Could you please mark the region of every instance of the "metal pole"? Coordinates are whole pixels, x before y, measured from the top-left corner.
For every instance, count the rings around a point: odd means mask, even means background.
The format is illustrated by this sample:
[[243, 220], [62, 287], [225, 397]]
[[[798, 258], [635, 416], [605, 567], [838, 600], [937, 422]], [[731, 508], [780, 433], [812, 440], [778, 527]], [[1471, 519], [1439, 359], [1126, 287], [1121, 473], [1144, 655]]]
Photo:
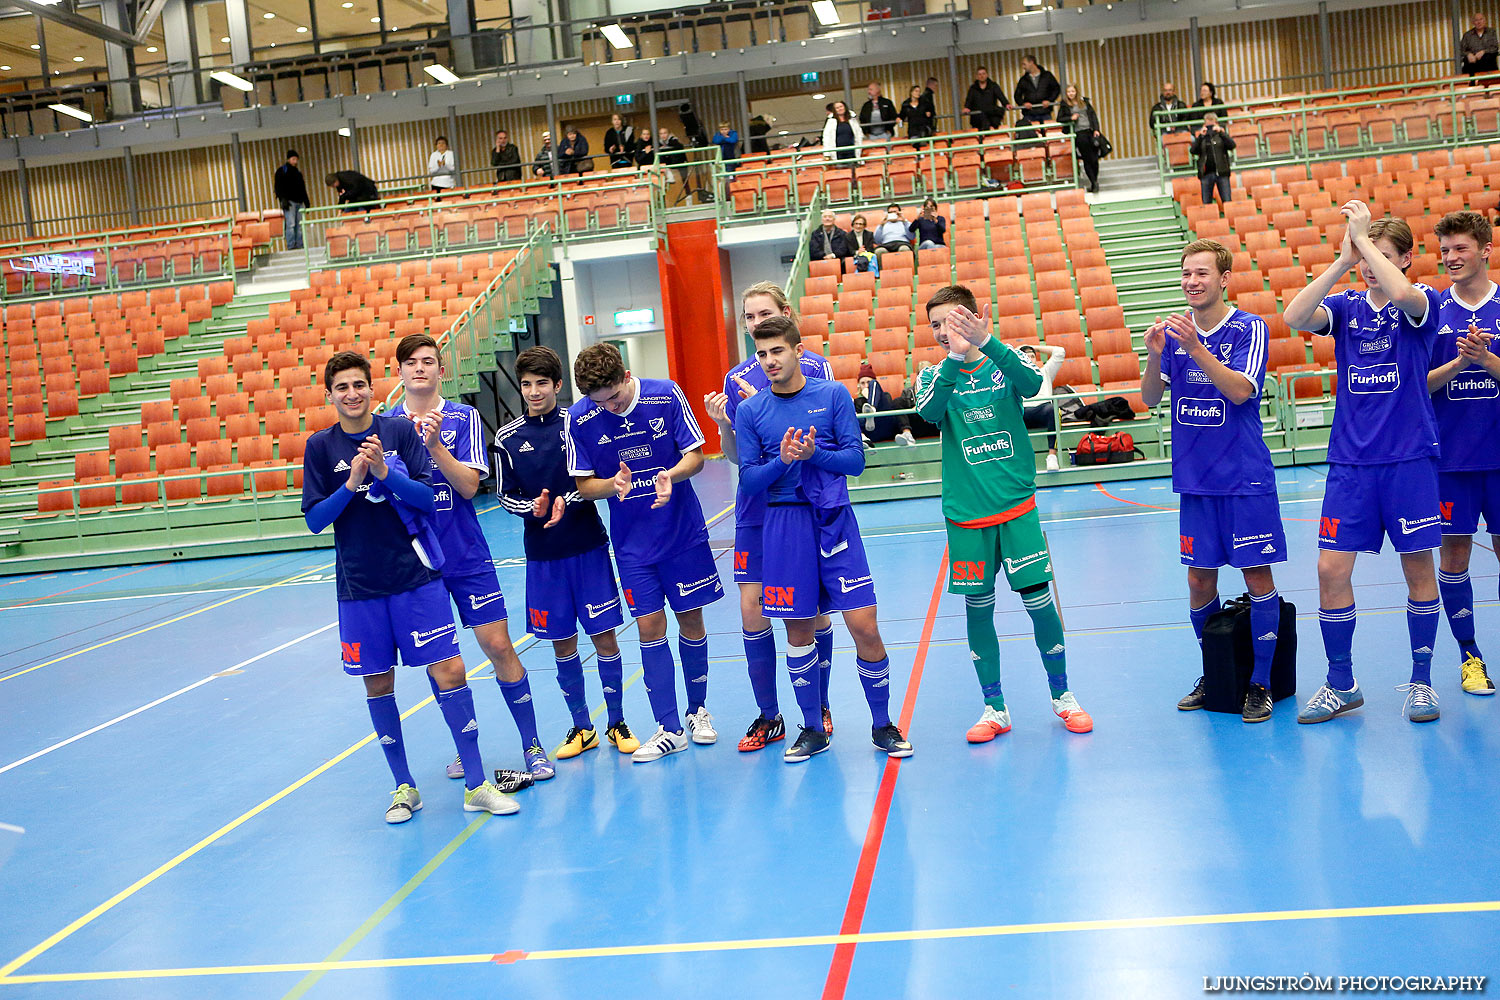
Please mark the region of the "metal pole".
[[[562, 138], [556, 116], [554, 96], [549, 92], [546, 102], [546, 110], [548, 129], [551, 134], [551, 142], [549, 147], [551, 176], [556, 181], [559, 177], [559, 165], [557, 152]], [[653, 126], [654, 124], [654, 104], [653, 106]]]
[[[128, 79], [135, 75], [134, 50], [116, 43], [105, 41], [106, 68], [111, 82], [109, 86], [111, 112], [118, 117], [124, 117], [136, 109], [135, 85]], [[100, 5], [101, 21], [107, 26], [126, 31], [131, 29], [130, 16], [122, 0], [107, 0]]]
[[1197, 90], [1205, 80], [1201, 39], [1201, 35], [1197, 17], [1192, 17], [1189, 22], [1190, 46], [1193, 79], [1189, 83], [1192, 93], [1196, 95]]
[[44, 28], [45, 22], [41, 15], [36, 15], [36, 24], [37, 43], [39, 47], [38, 54], [41, 75], [45, 81], [50, 79], [51, 75]]
[[386, 44], [388, 31], [386, 9], [384, 0], [376, 0], [377, 15], [379, 18], [379, 27], [380, 41], [382, 45]]
[[357, 128], [355, 119], [351, 117], [347, 121], [347, 128], [349, 129], [350, 151], [350, 157], [354, 169], [361, 172], [360, 154]]
[[24, 158], [18, 158], [18, 180], [23, 218], [27, 238], [35, 238], [35, 224], [26, 162]]
[[[650, 132], [649, 138], [654, 148], [658, 135], [658, 124], [656, 94], [654, 86], [654, 82], [648, 81], [647, 86]], [[549, 97], [549, 114], [550, 110], [550, 95]]]
[[[948, 46], [948, 58], [953, 117], [952, 131], [960, 131], [963, 126], [962, 114], [963, 100], [959, 92], [959, 79], [957, 65], [957, 46]], [[938, 133], [943, 130], [935, 128]]]
[[447, 0], [446, 6], [448, 18], [452, 67], [455, 72], [461, 75], [472, 73], [475, 68], [472, 45], [472, 38], [475, 27], [475, 15], [471, 0]]
[[853, 100], [852, 93], [849, 60], [845, 58], [841, 60], [841, 67], [844, 97], [844, 102], [852, 118], [855, 113], [852, 107]]
[[316, 11], [317, 3], [309, 3], [309, 31], [312, 39], [313, 51], [316, 53], [321, 51], [320, 33]]
[[231, 60], [236, 65], [242, 65], [251, 61], [252, 55], [249, 14], [246, 0], [225, 0], [224, 9], [229, 39]]
[[133, 159], [133, 150], [128, 146], [123, 149], [123, 165], [128, 209], [132, 226], [140, 226], [140, 217], [136, 187], [136, 180]]
[[248, 212], [248, 203], [246, 182], [240, 136], [238, 132], [233, 132], [231, 136], [231, 144], [232, 162], [238, 202], [240, 212]]
[[736, 73], [739, 102], [741, 111], [741, 141], [744, 154], [748, 156], [751, 150], [750, 143], [750, 111], [748, 101], [745, 72], [740, 71]]
[[1059, 82], [1059, 86], [1065, 89], [1069, 83], [1067, 69], [1064, 35], [1060, 32], [1055, 35], [1056, 57], [1056, 69], [1054, 74]]
[[449, 147], [454, 157], [455, 183], [463, 168], [456, 141], [458, 130], [456, 108], [450, 105], [447, 110], [447, 123]]
[[1318, 25], [1320, 45], [1321, 63], [1324, 89], [1333, 90], [1333, 61], [1331, 43], [1331, 37], [1327, 4], [1326, 0], [1320, 0], [1318, 7]]

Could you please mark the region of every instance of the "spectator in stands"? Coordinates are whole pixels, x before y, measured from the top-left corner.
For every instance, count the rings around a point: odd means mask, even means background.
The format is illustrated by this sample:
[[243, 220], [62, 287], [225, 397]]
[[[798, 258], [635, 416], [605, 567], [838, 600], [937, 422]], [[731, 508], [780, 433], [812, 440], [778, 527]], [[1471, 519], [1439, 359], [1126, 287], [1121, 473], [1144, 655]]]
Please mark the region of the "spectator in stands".
[[656, 147], [659, 161], [666, 166], [681, 167], [686, 159], [683, 142], [671, 133], [668, 126], [659, 126]]
[[913, 224], [912, 228], [918, 243], [918, 250], [945, 246], [946, 219], [939, 214], [935, 200], [930, 197], [923, 201], [921, 212]]
[[719, 148], [721, 161], [727, 171], [732, 172], [738, 167], [739, 137], [737, 131], [731, 128], [730, 123], [722, 120], [718, 125], [716, 132], [710, 139]]
[[1172, 132], [1182, 131], [1186, 127], [1183, 123], [1184, 114], [1187, 110], [1187, 106], [1176, 94], [1174, 84], [1167, 82], [1162, 84], [1162, 90], [1158, 101], [1152, 107], [1147, 126], [1154, 136], [1158, 124], [1165, 126], [1165, 131]]
[[926, 100], [921, 87], [913, 86], [910, 90], [909, 96], [899, 112], [899, 116], [905, 125], [908, 137], [913, 139], [931, 137], [934, 132], [934, 114], [931, 104]]
[[1217, 187], [1221, 203], [1227, 203], [1231, 196], [1230, 176], [1232, 159], [1231, 152], [1235, 147], [1235, 140], [1218, 124], [1218, 115], [1214, 112], [1208, 112], [1204, 118], [1204, 126], [1194, 139], [1191, 148], [1191, 153], [1198, 158], [1198, 174], [1200, 178], [1203, 204], [1212, 204], [1214, 191]]
[[865, 136], [873, 141], [885, 142], [895, 138], [895, 124], [898, 119], [897, 110], [892, 102], [882, 95], [880, 84], [872, 82], [867, 85], [868, 98], [859, 112], [859, 121]]
[[1003, 126], [1008, 105], [998, 86], [991, 81], [985, 67], [981, 67], [976, 70], [975, 78], [966, 95], [962, 112], [969, 116], [970, 126], [978, 130], [996, 129]]
[[491, 165], [496, 168], [496, 183], [519, 182], [522, 178], [519, 148], [509, 142], [508, 132], [502, 129], [496, 132], [494, 144], [491, 155]]
[[1191, 123], [1201, 123], [1205, 114], [1211, 108], [1217, 111], [1221, 110], [1215, 86], [1210, 82], [1206, 81], [1200, 85], [1198, 98], [1191, 106], [1192, 110], [1183, 114], [1180, 120], [1189, 124], [1189, 129], [1193, 127]]
[[296, 149], [288, 149], [285, 164], [278, 168], [273, 177], [273, 191], [284, 214], [284, 226], [285, 248], [289, 250], [301, 249], [303, 245], [301, 226], [302, 212], [311, 204], [304, 178], [298, 166], [299, 157]]
[[[1035, 397], [1041, 401], [1023, 407], [1023, 420], [1027, 429], [1048, 430], [1046, 466], [1047, 470], [1057, 470], [1059, 466], [1055, 429], [1055, 407], [1050, 397], [1054, 392], [1052, 380], [1065, 358], [1065, 349], [1057, 345], [1022, 345], [1020, 350], [1026, 358], [1042, 370], [1042, 384]], [[1048, 353], [1045, 362], [1041, 361], [1038, 355], [1039, 351]]]
[[639, 143], [632, 126], [618, 114], [613, 114], [611, 120], [611, 126], [606, 132], [604, 140], [606, 154], [611, 168], [624, 168], [636, 165], [635, 157]]
[[550, 131], [543, 131], [542, 136], [542, 144], [532, 166], [533, 177], [540, 178], [551, 178], [553, 174], [553, 151]]
[[922, 98], [925, 102], [930, 113], [932, 113], [933, 124], [935, 130], [936, 124], [936, 120], [935, 107], [938, 84], [938, 79], [934, 77], [930, 77], [926, 80], [922, 94]]
[[428, 160], [427, 171], [433, 192], [440, 197], [443, 193], [452, 189], [456, 185], [457, 177], [455, 154], [449, 149], [447, 138], [439, 135], [435, 141], [435, 147]]
[[852, 248], [848, 235], [836, 227], [834, 211], [824, 210], [821, 215], [821, 226], [811, 235], [809, 248], [810, 260], [841, 260], [852, 255]]
[[1496, 31], [1488, 26], [1486, 14], [1475, 13], [1472, 18], [1472, 27], [1462, 35], [1460, 47], [1460, 70], [1470, 76], [1486, 73], [1493, 73], [1497, 71], [1497, 53], [1500, 53], [1500, 42], [1497, 38]]
[[852, 167], [857, 159], [864, 138], [860, 123], [850, 115], [847, 105], [840, 100], [833, 103], [833, 110], [824, 125], [822, 141], [826, 157]]
[[559, 171], [564, 174], [582, 174], [593, 170], [593, 160], [589, 153], [588, 141], [573, 124], [565, 128], [565, 139], [559, 150]]
[[907, 446], [916, 444], [908, 417], [903, 415], [891, 417], [865, 416], [885, 411], [906, 408], [897, 400], [892, 398], [878, 380], [871, 364], [867, 361], [861, 363], [858, 376], [859, 395], [855, 400], [855, 408], [861, 416], [862, 442], [867, 446], [877, 442], [894, 441]]
[[877, 253], [879, 249], [871, 232], [868, 228], [866, 217], [862, 214], [856, 214], [851, 221], [851, 229], [848, 235], [851, 248], [856, 259], [856, 268], [861, 271], [872, 270], [878, 274]]
[[753, 155], [765, 155], [770, 153], [769, 143], [766, 137], [771, 133], [771, 126], [760, 113], [750, 119], [749, 126], [749, 152]]
[[652, 165], [655, 161], [655, 147], [654, 140], [648, 130], [640, 134], [637, 146], [635, 159], [637, 167], [646, 167]]
[[1102, 137], [1102, 128], [1099, 116], [1088, 97], [1081, 95], [1077, 85], [1069, 83], [1058, 109], [1057, 119], [1074, 138], [1077, 155], [1084, 168], [1090, 193], [1098, 193], [1099, 141]]
[[375, 181], [358, 171], [346, 170], [327, 174], [325, 178], [325, 186], [332, 188], [336, 192], [338, 204], [348, 206], [343, 211], [348, 212], [370, 211], [378, 208], [379, 194]]
[[914, 237], [901, 212], [899, 205], [892, 203], [887, 208], [885, 218], [875, 231], [874, 241], [877, 247], [877, 253], [907, 251], [913, 249]]
[[1027, 54], [1022, 57], [1023, 72], [1017, 82], [1014, 92], [1014, 101], [1020, 108], [1021, 119], [1027, 123], [1038, 124], [1052, 119], [1056, 103], [1063, 92], [1055, 76], [1039, 64], [1034, 54]]

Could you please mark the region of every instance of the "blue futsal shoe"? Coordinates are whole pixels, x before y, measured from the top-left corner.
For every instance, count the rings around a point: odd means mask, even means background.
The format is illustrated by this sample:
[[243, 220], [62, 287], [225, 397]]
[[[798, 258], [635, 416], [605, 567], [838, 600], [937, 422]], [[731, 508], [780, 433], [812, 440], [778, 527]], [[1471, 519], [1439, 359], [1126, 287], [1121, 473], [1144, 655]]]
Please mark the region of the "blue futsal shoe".
[[1329, 721], [1337, 716], [1361, 707], [1365, 702], [1357, 683], [1351, 691], [1341, 691], [1333, 688], [1325, 683], [1299, 711], [1297, 721], [1301, 724], [1313, 724]]

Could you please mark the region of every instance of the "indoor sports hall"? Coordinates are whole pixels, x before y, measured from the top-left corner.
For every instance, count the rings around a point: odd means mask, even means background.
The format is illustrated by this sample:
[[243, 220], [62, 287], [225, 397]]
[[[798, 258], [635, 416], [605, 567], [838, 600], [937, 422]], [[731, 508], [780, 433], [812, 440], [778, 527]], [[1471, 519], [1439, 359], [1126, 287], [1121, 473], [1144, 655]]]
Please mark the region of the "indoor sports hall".
[[[1488, 284], [1490, 227], [1500, 206], [1500, 43], [1485, 11], [1438, 2], [737, 2], [670, 9], [537, 0], [168, 0], [0, 4], [0, 998], [651, 996], [1178, 998], [1225, 992], [1482, 992], [1496, 971], [1500, 868], [1486, 842], [1500, 811], [1497, 700], [1479, 649], [1500, 649], [1498, 287]], [[668, 594], [723, 588], [703, 609], [712, 736], [648, 754], [612, 745], [617, 706], [644, 750], [664, 746], [656, 689], [661, 645], [626, 613], [618, 627], [620, 690], [591, 642], [581, 642], [582, 705], [534, 593], [547, 533], [578, 530], [560, 512], [596, 505], [615, 548], [594, 580], [638, 610], [640, 569], [619, 558], [657, 508], [699, 503], [714, 578], [672, 581]], [[826, 545], [766, 531], [757, 581], [747, 560], [746, 473], [758, 459], [798, 469], [768, 488], [767, 524], [778, 506], [855, 518], [888, 662], [873, 670], [857, 601], [835, 615], [823, 737], [782, 623], [770, 623], [784, 736], [746, 744], [767, 719], [748, 606], [770, 615], [789, 552], [824, 568], [822, 607], [865, 583]], [[396, 665], [392, 723], [360, 666], [350, 584], [413, 567], [443, 598], [446, 627], [388, 605], [408, 656], [447, 628], [457, 637], [467, 689]], [[749, 456], [747, 427], [802, 390], [755, 334], [765, 302], [834, 399], [824, 451], [861, 457], [849, 476], [825, 471], [830, 491], [811, 497], [812, 456], [773, 442]], [[475, 540], [507, 608], [524, 697], [420, 545], [472, 505]], [[678, 407], [638, 424], [704, 463], [669, 489], [640, 466], [588, 476], [580, 418], [631, 433], [634, 405]], [[1218, 512], [1253, 493], [1275, 511], [1254, 528], [1282, 604], [1265, 636], [1256, 568], [1207, 550], [1198, 477], [1230, 476]], [[1349, 468], [1415, 441], [1437, 494], [1419, 476], [1385, 486], [1383, 550], [1353, 564], [1351, 610], [1337, 584], [1364, 501]], [[991, 528], [999, 682], [984, 682], [983, 573], [955, 540]], [[1367, 433], [1389, 328], [1409, 411]], [[1000, 475], [1019, 501], [1001, 521], [956, 514], [965, 485]], [[1042, 584], [1023, 585], [1006, 525], [1036, 521]], [[526, 488], [535, 440], [572, 496], [553, 509]], [[454, 405], [473, 431], [469, 458], [422, 407]], [[557, 409], [522, 356], [560, 358]], [[369, 515], [356, 480], [382, 479], [391, 507]], [[735, 371], [760, 382], [720, 421]], [[694, 696], [674, 614], [665, 637]], [[439, 374], [413, 376], [412, 352], [431, 350]], [[1202, 566], [1227, 609], [1199, 602]], [[1042, 623], [1054, 612], [1066, 641], [1047, 649]], [[470, 503], [458, 467], [486, 470]], [[454, 691], [472, 693], [472, 714], [453, 714]]]

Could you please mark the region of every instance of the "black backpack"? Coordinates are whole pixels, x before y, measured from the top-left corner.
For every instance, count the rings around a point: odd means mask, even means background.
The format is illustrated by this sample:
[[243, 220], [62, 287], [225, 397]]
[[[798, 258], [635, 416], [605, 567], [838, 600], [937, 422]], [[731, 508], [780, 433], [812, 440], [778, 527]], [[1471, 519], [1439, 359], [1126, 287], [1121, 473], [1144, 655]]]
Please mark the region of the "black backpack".
[[[1253, 670], [1254, 657], [1250, 620], [1250, 596], [1246, 594], [1224, 604], [1221, 610], [1209, 618], [1203, 629], [1202, 655], [1205, 698], [1204, 708], [1210, 711], [1237, 714], [1241, 713]], [[1272, 665], [1270, 691], [1274, 702], [1293, 696], [1296, 691], [1297, 636], [1295, 606], [1283, 599], [1280, 603], [1280, 615], [1277, 644]]]

